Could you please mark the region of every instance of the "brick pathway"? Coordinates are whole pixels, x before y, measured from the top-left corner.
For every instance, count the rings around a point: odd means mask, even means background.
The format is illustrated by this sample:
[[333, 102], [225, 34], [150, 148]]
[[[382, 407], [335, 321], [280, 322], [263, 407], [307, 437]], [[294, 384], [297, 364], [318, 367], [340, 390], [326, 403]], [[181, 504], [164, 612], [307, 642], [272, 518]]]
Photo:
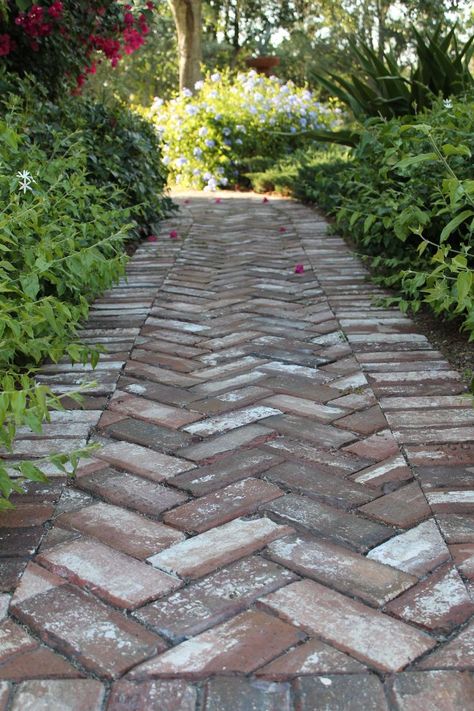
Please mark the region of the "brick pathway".
[[[192, 195], [181, 216], [164, 227], [158, 243], [144, 243], [128, 266], [129, 279], [96, 302], [83, 340], [105, 342], [110, 350], [95, 373], [81, 367], [45, 365], [40, 378], [61, 393], [83, 379], [96, 381], [85, 401], [86, 409], [55, 414], [41, 437], [21, 432], [12, 458], [38, 456], [83, 445], [91, 433], [104, 447], [81, 466], [73, 486], [56, 476], [49, 485], [31, 484], [13, 513], [1, 515], [0, 711], [316, 711], [467, 711], [474, 708], [474, 642], [470, 588], [474, 573], [474, 415], [458, 375], [398, 311], [373, 306], [380, 291], [368, 282], [365, 269], [339, 238], [327, 235], [327, 224], [310, 209], [293, 202], [227, 193], [217, 202], [210, 196]], [[178, 229], [179, 240], [168, 239], [170, 228]], [[302, 263], [305, 273], [294, 274], [294, 265]]]

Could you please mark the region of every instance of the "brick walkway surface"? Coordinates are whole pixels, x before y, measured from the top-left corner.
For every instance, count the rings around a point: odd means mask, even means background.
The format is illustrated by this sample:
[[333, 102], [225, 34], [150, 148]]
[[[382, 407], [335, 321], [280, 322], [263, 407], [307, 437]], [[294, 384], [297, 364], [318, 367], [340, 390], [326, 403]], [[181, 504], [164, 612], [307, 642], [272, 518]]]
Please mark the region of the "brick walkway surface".
[[[143, 243], [128, 266], [128, 278], [95, 303], [82, 340], [109, 348], [96, 370], [65, 364], [43, 366], [39, 379], [61, 394], [80, 382], [94, 380], [82, 408], [54, 414], [40, 436], [21, 430], [11, 459], [33, 458], [82, 446], [89, 439], [103, 446], [82, 464], [73, 483], [57, 475], [47, 484], [29, 484], [15, 511], [0, 515], [0, 711], [468, 711], [474, 709], [474, 632], [472, 590], [474, 574], [474, 410], [460, 378], [406, 316], [373, 303], [382, 292], [368, 281], [365, 268], [315, 211], [291, 201], [228, 192], [219, 199], [202, 194], [180, 195], [181, 214], [163, 225], [158, 242]], [[304, 273], [294, 274], [295, 264], [304, 264]], [[176, 229], [180, 239], [169, 239], [169, 230]]]

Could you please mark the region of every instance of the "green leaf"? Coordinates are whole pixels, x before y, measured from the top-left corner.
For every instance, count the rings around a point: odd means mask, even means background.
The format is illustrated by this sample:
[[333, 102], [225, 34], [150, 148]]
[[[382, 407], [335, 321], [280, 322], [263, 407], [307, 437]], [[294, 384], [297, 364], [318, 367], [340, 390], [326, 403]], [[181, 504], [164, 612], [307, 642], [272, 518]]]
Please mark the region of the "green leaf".
[[465, 210], [449, 221], [442, 231], [440, 237], [440, 242], [442, 243], [447, 240], [450, 235], [465, 221], [470, 217], [474, 215], [474, 211], [470, 210]]
[[470, 293], [473, 283], [473, 272], [469, 271], [463, 271], [458, 274], [456, 281], [456, 289], [459, 303], [460, 302], [462, 305]]
[[435, 152], [429, 152], [405, 158], [398, 162], [395, 166], [396, 168], [403, 169], [425, 162], [429, 161], [433, 161], [440, 160]]
[[442, 147], [442, 151], [445, 156], [449, 156], [456, 155], [470, 157], [471, 153], [469, 147], [463, 144], [456, 145], [450, 144], [444, 144]]

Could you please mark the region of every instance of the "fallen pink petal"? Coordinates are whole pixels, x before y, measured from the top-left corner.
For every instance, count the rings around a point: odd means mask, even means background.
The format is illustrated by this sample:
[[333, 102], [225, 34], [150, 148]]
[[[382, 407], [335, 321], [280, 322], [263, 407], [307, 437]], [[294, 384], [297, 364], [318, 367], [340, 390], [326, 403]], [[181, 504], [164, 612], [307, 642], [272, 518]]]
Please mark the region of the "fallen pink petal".
[[270, 200], [266, 197], [264, 197], [262, 201], [264, 203], [268, 203], [269, 201]]
[[216, 198], [215, 201], [216, 204], [221, 204], [222, 200], [221, 198]]
[[158, 241], [158, 237], [155, 235], [150, 235], [147, 237], [147, 241], [150, 242], [156, 242]]
[[169, 237], [172, 239], [177, 239], [178, 237], [178, 232], [175, 230], [171, 230], [169, 234]]
[[282, 225], [279, 229], [280, 234], [281, 233], [285, 233], [287, 230], [287, 228], [283, 226]]
[[304, 273], [304, 265], [302, 264], [296, 264], [295, 267], [294, 271], [296, 274], [300, 274]]

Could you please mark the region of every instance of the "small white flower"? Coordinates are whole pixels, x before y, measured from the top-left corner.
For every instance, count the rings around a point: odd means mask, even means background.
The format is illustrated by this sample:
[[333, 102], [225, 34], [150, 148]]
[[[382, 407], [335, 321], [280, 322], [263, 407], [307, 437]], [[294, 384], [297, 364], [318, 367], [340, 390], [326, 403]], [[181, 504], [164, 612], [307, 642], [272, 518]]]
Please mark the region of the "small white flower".
[[443, 102], [444, 108], [448, 109], [452, 109], [453, 108], [453, 104], [452, 100], [448, 99], [444, 99]]
[[182, 95], [187, 98], [190, 98], [192, 95], [192, 91], [189, 89], [185, 87], [182, 91]]
[[193, 150], [193, 155], [196, 157], [200, 157], [202, 154], [202, 149], [198, 147], [195, 147]]
[[216, 83], [220, 81], [221, 77], [220, 73], [217, 72], [213, 74], [210, 76], [212, 82]]
[[31, 184], [36, 182], [30, 172], [26, 170], [16, 172], [16, 176], [20, 181], [19, 185], [19, 189], [23, 191], [23, 194], [25, 194], [27, 190], [32, 190]]
[[208, 135], [208, 128], [204, 126], [200, 128], [199, 127], [198, 134], [201, 137]]
[[195, 83], [194, 87], [196, 91], [198, 91], [203, 88], [204, 85], [204, 81], [200, 80], [196, 82]]

